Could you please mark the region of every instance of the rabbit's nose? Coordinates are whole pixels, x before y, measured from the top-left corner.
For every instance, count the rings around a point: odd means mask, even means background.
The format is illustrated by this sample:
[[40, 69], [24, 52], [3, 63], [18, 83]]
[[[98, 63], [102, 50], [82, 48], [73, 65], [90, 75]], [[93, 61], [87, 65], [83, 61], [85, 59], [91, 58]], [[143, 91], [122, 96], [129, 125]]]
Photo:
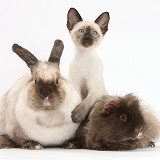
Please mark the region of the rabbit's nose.
[[49, 97], [47, 97], [43, 99], [46, 101], [48, 101]]
[[46, 100], [50, 98], [48, 97], [50, 97], [52, 92], [50, 88], [46, 86], [42, 87], [39, 89], [39, 95], [42, 99], [46, 99]]
[[44, 100], [47, 101], [49, 100], [49, 96], [48, 95], [40, 94], [39, 97]]
[[138, 134], [142, 131], [142, 127], [137, 128], [135, 129], [135, 133]]

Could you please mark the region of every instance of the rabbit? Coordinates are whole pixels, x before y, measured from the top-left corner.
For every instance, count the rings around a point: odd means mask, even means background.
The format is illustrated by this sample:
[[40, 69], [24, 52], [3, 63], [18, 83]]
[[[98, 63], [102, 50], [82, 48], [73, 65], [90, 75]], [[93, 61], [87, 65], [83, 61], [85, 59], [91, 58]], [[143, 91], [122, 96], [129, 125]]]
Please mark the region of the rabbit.
[[91, 110], [88, 114], [86, 119], [82, 122], [77, 131], [75, 138], [69, 141], [66, 141], [63, 145], [64, 148], [72, 149], [73, 148], [75, 149], [80, 148], [98, 150], [104, 151], [111, 150], [129, 150], [146, 147], [155, 147], [155, 142], [160, 136], [160, 122], [158, 118], [153, 115], [150, 111], [140, 104], [140, 102], [138, 98], [132, 94], [128, 94], [123, 97], [113, 96], [102, 96], [99, 101], [97, 101]]
[[31, 72], [27, 73], [18, 80], [9, 91], [2, 96], [0, 100], [0, 148], [9, 148], [20, 147], [26, 149], [41, 149], [48, 146], [61, 146], [64, 141], [73, 137], [79, 124], [73, 123], [71, 117], [71, 113], [74, 109], [81, 101], [81, 97], [74, 88], [70, 80], [63, 78], [60, 73], [59, 65], [61, 56], [64, 46], [62, 40], [56, 40], [54, 44], [48, 61], [40, 61], [31, 53], [17, 44], [12, 45], [12, 49], [21, 59], [25, 61]]

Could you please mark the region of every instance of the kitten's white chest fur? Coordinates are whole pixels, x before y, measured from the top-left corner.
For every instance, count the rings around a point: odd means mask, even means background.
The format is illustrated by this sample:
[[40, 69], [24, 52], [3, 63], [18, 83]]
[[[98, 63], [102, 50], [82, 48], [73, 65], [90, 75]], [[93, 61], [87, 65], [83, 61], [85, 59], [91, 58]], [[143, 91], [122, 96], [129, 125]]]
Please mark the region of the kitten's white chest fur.
[[88, 92], [92, 90], [96, 90], [94, 91], [98, 93], [97, 94], [98, 97], [102, 95], [107, 94], [103, 80], [103, 67], [102, 63], [100, 59], [96, 53], [94, 49], [88, 49], [84, 50], [76, 49], [74, 58], [73, 59], [70, 65], [70, 77], [73, 81], [75, 85], [78, 92], [81, 93], [81, 86], [85, 85], [87, 88]]

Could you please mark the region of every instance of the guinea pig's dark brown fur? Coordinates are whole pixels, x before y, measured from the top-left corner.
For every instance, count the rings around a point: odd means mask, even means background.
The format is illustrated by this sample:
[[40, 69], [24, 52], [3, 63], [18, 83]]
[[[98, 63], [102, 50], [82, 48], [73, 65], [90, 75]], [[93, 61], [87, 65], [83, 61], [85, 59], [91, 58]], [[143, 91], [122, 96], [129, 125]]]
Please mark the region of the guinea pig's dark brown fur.
[[[140, 103], [138, 98], [132, 94], [129, 94], [123, 97], [113, 96], [102, 96], [99, 101], [95, 104], [84, 121], [81, 124], [77, 132], [76, 140], [69, 142], [65, 143], [65, 148], [79, 148], [99, 150], [129, 150], [138, 148], [147, 147], [151, 146], [151, 147], [155, 146], [154, 141], [159, 137], [160, 133], [159, 125], [159, 121], [153, 115], [149, 113], [143, 111], [145, 110]], [[148, 120], [149, 114], [151, 119], [151, 120]], [[147, 125], [152, 125], [151, 128]], [[153, 135], [155, 136], [150, 136]]]

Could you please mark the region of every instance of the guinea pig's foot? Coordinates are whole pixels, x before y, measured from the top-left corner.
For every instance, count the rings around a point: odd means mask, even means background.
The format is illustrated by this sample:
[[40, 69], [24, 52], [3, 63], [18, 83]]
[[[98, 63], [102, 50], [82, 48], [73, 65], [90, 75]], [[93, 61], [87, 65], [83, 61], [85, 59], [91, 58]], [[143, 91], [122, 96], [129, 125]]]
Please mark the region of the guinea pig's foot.
[[148, 147], [155, 147], [155, 142], [151, 141], [148, 142]]
[[4, 149], [15, 148], [17, 147], [15, 143], [6, 135], [0, 135], [0, 149]]
[[82, 105], [78, 105], [72, 112], [72, 113], [71, 117], [74, 123], [79, 123], [83, 121], [84, 120], [87, 113], [84, 106]]
[[44, 147], [40, 146], [42, 145], [37, 142], [33, 141], [25, 141], [22, 146], [23, 149], [38, 150], [44, 149], [42, 148]]
[[79, 149], [80, 147], [79, 148], [79, 143], [77, 141], [73, 142], [67, 141], [63, 144], [62, 148], [67, 149]]

